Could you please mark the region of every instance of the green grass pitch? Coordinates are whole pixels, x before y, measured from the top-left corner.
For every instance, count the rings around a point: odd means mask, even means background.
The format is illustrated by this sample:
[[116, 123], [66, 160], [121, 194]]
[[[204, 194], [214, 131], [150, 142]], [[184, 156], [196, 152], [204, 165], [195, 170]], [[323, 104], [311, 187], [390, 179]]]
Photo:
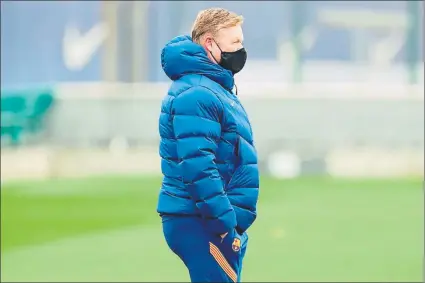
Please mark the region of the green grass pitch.
[[[307, 178], [281, 181], [263, 177], [258, 208], [259, 217], [249, 232], [249, 244], [244, 265], [242, 280], [246, 282], [355, 281], [407, 282], [422, 281], [424, 221], [422, 179], [396, 179], [386, 180]], [[140, 282], [189, 281], [185, 267], [168, 248], [163, 238], [159, 217], [155, 212], [160, 177], [97, 177], [95, 178], [3, 183], [1, 193], [1, 281], [45, 281], [81, 281]]]

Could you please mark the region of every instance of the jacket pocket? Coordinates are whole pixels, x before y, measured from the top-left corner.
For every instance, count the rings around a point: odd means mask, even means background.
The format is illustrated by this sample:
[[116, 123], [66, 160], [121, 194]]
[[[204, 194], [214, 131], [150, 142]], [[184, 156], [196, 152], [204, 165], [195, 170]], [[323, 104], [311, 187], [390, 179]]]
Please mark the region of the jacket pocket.
[[238, 154], [237, 157], [238, 161], [238, 165], [257, 164], [258, 160], [257, 159], [257, 153], [255, 147], [247, 141], [242, 137], [239, 136], [237, 144], [237, 150]]
[[241, 153], [240, 151], [241, 145], [240, 146], [241, 141], [241, 137], [238, 135], [237, 135], [234, 147], [234, 154], [235, 160], [234, 165], [235, 163], [235, 170], [238, 167], [240, 159]]

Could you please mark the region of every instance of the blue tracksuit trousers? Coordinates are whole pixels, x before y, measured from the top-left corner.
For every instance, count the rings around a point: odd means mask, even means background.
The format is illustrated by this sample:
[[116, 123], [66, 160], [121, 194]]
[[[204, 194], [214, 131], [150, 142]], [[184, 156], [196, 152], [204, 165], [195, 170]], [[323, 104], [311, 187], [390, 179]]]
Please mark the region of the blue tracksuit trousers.
[[199, 217], [162, 216], [163, 232], [167, 243], [170, 248], [184, 263], [188, 269], [190, 276], [192, 282], [240, 282], [241, 278], [242, 263], [246, 250], [248, 239], [247, 234], [239, 235], [236, 230], [232, 231], [223, 239], [218, 235], [214, 235], [207, 231], [203, 220]]

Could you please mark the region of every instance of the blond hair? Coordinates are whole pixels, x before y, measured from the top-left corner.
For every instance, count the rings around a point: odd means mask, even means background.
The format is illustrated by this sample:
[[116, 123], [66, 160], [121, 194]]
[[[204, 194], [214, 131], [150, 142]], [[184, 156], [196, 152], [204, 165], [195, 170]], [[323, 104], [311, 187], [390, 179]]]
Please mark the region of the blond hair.
[[212, 33], [214, 36], [221, 29], [235, 26], [239, 25], [243, 23], [243, 16], [239, 15], [235, 13], [222, 8], [208, 8], [210, 9], [203, 10], [199, 12], [195, 21], [192, 28], [192, 41], [199, 43], [201, 36], [207, 33]]

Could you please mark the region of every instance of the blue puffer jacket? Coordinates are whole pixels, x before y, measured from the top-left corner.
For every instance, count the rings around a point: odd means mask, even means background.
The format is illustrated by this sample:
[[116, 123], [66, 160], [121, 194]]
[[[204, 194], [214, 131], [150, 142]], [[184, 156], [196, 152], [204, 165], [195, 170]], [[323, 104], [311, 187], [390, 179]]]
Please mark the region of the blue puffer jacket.
[[162, 103], [159, 121], [161, 168], [164, 176], [159, 198], [157, 210], [161, 215], [190, 215], [199, 216], [206, 220], [206, 226], [212, 233], [221, 234], [229, 231], [234, 228], [241, 234], [249, 228], [256, 218], [256, 208], [259, 191], [259, 174], [257, 162], [257, 154], [254, 146], [251, 126], [246, 113], [237, 96], [232, 93], [234, 82], [232, 73], [209, 60], [205, 51], [200, 45], [193, 43], [189, 36], [179, 36], [168, 42], [162, 51], [161, 60], [163, 70], [173, 82]]

